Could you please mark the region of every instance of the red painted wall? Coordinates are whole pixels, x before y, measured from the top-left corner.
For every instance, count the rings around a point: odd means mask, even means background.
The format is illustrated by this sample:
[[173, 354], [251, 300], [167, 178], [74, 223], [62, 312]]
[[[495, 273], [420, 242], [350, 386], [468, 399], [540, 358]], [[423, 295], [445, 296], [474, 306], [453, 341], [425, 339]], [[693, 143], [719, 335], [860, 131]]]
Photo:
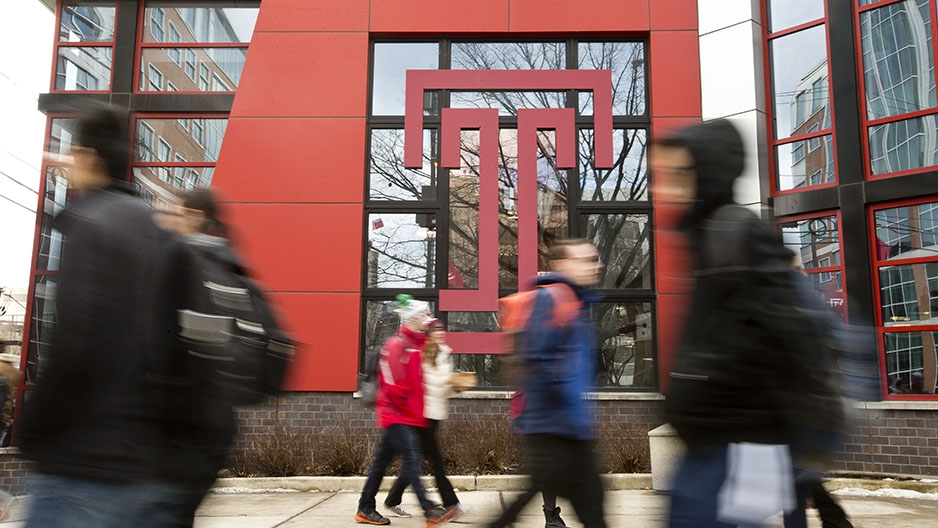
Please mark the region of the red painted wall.
[[[700, 119], [700, 89], [695, 0], [404, 0], [263, 0], [213, 181], [229, 203], [230, 220], [247, 259], [263, 280], [302, 345], [288, 381], [288, 389], [310, 391], [355, 391], [358, 360], [363, 221], [369, 33], [404, 37], [474, 35], [510, 38], [538, 34], [648, 35], [650, 40], [650, 92], [653, 134]], [[658, 346], [664, 381], [679, 323], [674, 307], [683, 304], [686, 293], [666, 279], [686, 263], [682, 255], [656, 234], [656, 269], [659, 289]]]

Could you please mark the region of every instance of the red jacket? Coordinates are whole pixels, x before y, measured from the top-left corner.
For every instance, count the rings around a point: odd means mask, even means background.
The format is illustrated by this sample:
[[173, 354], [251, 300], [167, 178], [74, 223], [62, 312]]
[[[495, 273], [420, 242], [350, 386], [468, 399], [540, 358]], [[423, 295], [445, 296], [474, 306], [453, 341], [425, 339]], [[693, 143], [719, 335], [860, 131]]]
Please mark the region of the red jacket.
[[378, 427], [384, 429], [396, 424], [421, 427], [427, 427], [428, 423], [424, 415], [424, 393], [421, 355], [425, 342], [424, 333], [415, 332], [402, 325], [399, 330], [397, 336], [391, 338], [384, 344], [379, 361], [378, 390], [376, 397], [376, 418]]

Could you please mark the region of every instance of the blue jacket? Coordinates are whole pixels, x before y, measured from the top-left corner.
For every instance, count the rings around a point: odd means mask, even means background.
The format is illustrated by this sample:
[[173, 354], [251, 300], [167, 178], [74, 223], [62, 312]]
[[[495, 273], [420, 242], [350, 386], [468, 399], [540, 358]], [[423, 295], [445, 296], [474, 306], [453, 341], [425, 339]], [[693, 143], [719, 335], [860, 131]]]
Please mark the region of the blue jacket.
[[595, 330], [590, 318], [589, 303], [599, 298], [556, 274], [547, 274], [537, 278], [538, 286], [554, 283], [564, 283], [572, 288], [582, 303], [574, 322], [564, 328], [556, 328], [550, 324], [553, 299], [548, 291], [541, 289], [538, 293], [528, 326], [519, 340], [516, 353], [521, 354], [524, 366], [521, 382], [525, 395], [525, 402], [519, 421], [523, 434], [548, 434], [582, 440], [591, 439], [593, 435], [594, 412], [590, 401], [586, 399], [586, 392], [593, 386], [597, 371], [597, 342]]

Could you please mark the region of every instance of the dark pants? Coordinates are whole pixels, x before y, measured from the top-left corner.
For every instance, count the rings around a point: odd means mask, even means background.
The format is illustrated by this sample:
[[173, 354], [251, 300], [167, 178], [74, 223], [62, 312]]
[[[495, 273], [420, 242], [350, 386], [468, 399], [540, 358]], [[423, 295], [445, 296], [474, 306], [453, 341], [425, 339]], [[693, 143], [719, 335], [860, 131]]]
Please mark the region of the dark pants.
[[796, 481], [796, 489], [797, 508], [790, 513], [784, 516], [784, 528], [807, 528], [806, 505], [807, 499], [810, 497], [820, 516], [823, 528], [854, 528], [847, 518], [845, 512], [828, 493], [819, 479], [813, 479], [803, 482]]
[[174, 507], [176, 513], [174, 521], [173, 528], [191, 528], [194, 522], [195, 514], [198, 507], [215, 482], [214, 475], [212, 478], [199, 481], [188, 482], [177, 486], [178, 491], [176, 492], [177, 502]]
[[[430, 419], [428, 428], [418, 428], [416, 432], [423, 455], [428, 459], [444, 507], [454, 506], [459, 503], [458, 499], [452, 485], [446, 475], [444, 463], [437, 438], [437, 431], [441, 422]], [[385, 505], [394, 506], [401, 504], [403, 493], [408, 485], [400, 475], [395, 481], [385, 501]]]
[[606, 528], [603, 516], [603, 490], [596, 465], [594, 453], [591, 442], [549, 435], [538, 434], [525, 436], [527, 452], [527, 466], [531, 472], [531, 488], [518, 497], [497, 520], [490, 524], [488, 528], [503, 528], [513, 522], [527, 503], [539, 492], [549, 495], [565, 497], [570, 500], [577, 516], [586, 528]]
[[727, 476], [728, 445], [700, 448], [690, 448], [672, 480], [671, 500], [668, 527], [673, 528], [733, 528], [733, 525], [717, 521], [717, 500], [718, 494]]
[[419, 479], [419, 465], [422, 457], [417, 438], [418, 430], [422, 428], [396, 424], [387, 428], [383, 434], [367, 474], [367, 479], [360, 498], [358, 509], [364, 512], [374, 511], [376, 507], [375, 498], [381, 482], [388, 467], [396, 456], [401, 456], [403, 460], [403, 468], [400, 475], [406, 485], [410, 485], [414, 490], [423, 509], [427, 511], [433, 508], [433, 503], [427, 499], [425, 489]]

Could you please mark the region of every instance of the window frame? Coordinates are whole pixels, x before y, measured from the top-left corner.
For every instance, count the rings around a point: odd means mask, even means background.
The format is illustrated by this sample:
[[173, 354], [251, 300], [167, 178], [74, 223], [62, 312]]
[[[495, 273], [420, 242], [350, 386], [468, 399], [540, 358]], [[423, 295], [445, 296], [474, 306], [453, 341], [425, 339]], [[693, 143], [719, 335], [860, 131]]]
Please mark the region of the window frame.
[[[380, 288], [369, 286], [367, 272], [363, 273], [361, 293], [361, 320], [366, 321], [368, 302], [391, 301], [396, 293], [408, 293], [416, 298], [438, 303], [440, 290], [447, 284], [446, 256], [449, 250], [449, 192], [448, 171], [442, 169], [436, 183], [436, 197], [432, 199], [400, 201], [371, 199], [370, 195], [371, 177], [371, 136], [375, 130], [404, 128], [404, 115], [373, 115], [373, 108], [375, 44], [395, 43], [399, 44], [438, 43], [438, 69], [450, 69], [453, 44], [467, 42], [477, 43], [560, 42], [565, 44], [565, 69], [573, 69], [578, 63], [578, 44], [593, 42], [634, 42], [643, 44], [644, 115], [613, 115], [613, 129], [645, 129], [646, 148], [653, 140], [651, 109], [649, 102], [650, 62], [649, 38], [637, 38], [585, 36], [579, 38], [553, 37], [521, 37], [506, 35], [502, 38], [372, 38], [369, 44], [368, 98], [366, 114], [366, 141], [362, 227], [363, 231], [363, 270], [367, 269], [369, 249], [370, 216], [378, 214], [436, 214], [434, 288]], [[645, 215], [650, 230], [654, 224], [654, 209], [650, 195], [652, 177], [646, 150], [643, 168], [646, 182], [645, 200], [625, 201], [588, 201], [581, 197], [579, 168], [567, 169], [567, 236], [578, 236], [587, 216], [604, 214]], [[651, 347], [654, 364], [654, 385], [647, 387], [595, 387], [590, 390], [633, 392], [658, 391], [657, 315], [654, 260], [654, 239], [649, 236], [647, 243], [649, 247], [648, 281], [651, 286], [646, 289], [607, 289], [597, 290], [605, 295], [604, 301], [611, 303], [648, 303], [651, 307], [652, 340]], [[577, 90], [567, 90], [566, 107], [576, 109], [575, 136], [578, 146], [581, 129], [593, 129], [593, 115], [579, 116]], [[499, 119], [499, 130], [517, 129], [517, 117], [501, 115]], [[424, 115], [424, 129], [440, 129], [441, 116]], [[439, 108], [449, 108], [451, 91], [439, 91]], [[360, 331], [361, 354], [366, 346], [366, 329], [364, 323]], [[499, 288], [499, 297], [512, 293], [515, 288]], [[445, 322], [449, 320], [448, 313], [442, 311], [437, 315]], [[434, 159], [439, 159], [438, 152], [433, 152]], [[577, 152], [577, 168], [581, 163]], [[498, 388], [494, 386], [480, 389]]]
[[[91, 94], [100, 93], [110, 93], [115, 73], [114, 60], [116, 29], [120, 23], [119, 16], [118, 1], [114, 0], [115, 18], [111, 41], [81, 41], [73, 42], [61, 40], [60, 34], [62, 21], [62, 5], [55, 9], [55, 38], [52, 53], [52, 73], [49, 88], [49, 93], [66, 93], [70, 94], [83, 93]], [[110, 70], [106, 85], [94, 90], [79, 90], [57, 89], [56, 82], [58, 76], [58, 60], [61, 48], [108, 48], [110, 52]]]

